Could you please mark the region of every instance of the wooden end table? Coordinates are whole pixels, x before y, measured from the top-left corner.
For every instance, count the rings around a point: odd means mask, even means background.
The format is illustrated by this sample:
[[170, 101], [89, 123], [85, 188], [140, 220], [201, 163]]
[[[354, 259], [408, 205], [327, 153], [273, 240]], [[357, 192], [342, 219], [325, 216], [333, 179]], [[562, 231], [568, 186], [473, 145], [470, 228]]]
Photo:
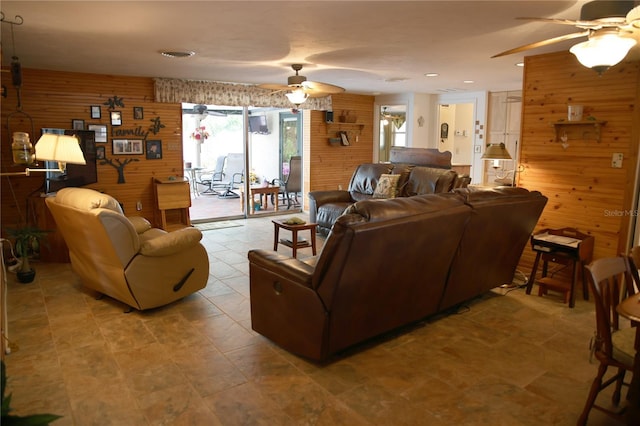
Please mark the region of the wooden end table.
[[[274, 227], [274, 251], [278, 250], [278, 244], [282, 244], [288, 247], [292, 248], [292, 256], [297, 258], [297, 250], [303, 248], [312, 247], [312, 255], [316, 255], [316, 233], [317, 223], [307, 223], [299, 225], [295, 225], [287, 224], [280, 220], [272, 220]], [[279, 239], [279, 235], [280, 227], [291, 232], [291, 240], [283, 239]], [[302, 240], [298, 238], [298, 232], [306, 230], [310, 230], [310, 241], [306, 240]]]

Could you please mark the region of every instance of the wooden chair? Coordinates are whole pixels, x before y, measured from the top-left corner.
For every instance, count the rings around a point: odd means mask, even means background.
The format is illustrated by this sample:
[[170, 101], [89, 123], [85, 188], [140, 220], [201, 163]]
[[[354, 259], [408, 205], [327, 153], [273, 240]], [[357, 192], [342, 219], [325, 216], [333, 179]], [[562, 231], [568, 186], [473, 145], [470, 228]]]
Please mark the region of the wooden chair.
[[[589, 284], [593, 293], [596, 311], [596, 335], [592, 344], [592, 352], [599, 362], [598, 372], [592, 383], [584, 409], [578, 421], [578, 425], [585, 425], [591, 408], [600, 410], [623, 422], [623, 415], [620, 411], [616, 411], [597, 404], [596, 399], [600, 391], [615, 383], [615, 388], [612, 398], [614, 406], [619, 405], [621, 388], [624, 383], [624, 378], [626, 371], [632, 371], [633, 367], [634, 355], [635, 328], [631, 327], [620, 329], [616, 307], [621, 300], [635, 293], [634, 284], [629, 261], [626, 256], [613, 257], [597, 259], [585, 267]], [[610, 379], [603, 380], [609, 366], [618, 370]]]

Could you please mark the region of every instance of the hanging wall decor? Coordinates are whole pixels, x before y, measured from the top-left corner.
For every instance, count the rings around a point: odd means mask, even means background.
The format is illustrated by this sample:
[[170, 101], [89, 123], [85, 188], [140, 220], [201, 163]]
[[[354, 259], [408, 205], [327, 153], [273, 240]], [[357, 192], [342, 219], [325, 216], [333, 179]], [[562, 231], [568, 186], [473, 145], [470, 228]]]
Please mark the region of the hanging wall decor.
[[102, 166], [107, 164], [115, 168], [118, 172], [118, 179], [117, 184], [125, 184], [124, 167], [131, 162], [136, 161], [136, 162], [140, 160], [136, 158], [128, 158], [123, 161], [119, 159], [114, 159], [118, 164], [114, 164], [114, 160], [110, 159], [105, 156], [103, 160], [99, 162]]

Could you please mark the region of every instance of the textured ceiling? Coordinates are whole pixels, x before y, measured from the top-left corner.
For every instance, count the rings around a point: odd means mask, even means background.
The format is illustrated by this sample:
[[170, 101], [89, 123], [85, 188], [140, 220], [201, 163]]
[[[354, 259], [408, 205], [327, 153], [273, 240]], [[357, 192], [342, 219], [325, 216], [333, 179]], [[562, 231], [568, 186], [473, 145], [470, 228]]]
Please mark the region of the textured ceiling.
[[[510, 90], [522, 88], [522, 68], [515, 66], [526, 54], [491, 59], [492, 55], [513, 47], [573, 32], [570, 26], [515, 20], [520, 16], [578, 18], [583, 1], [387, 1], [84, 1], [2, 1], [0, 6], [6, 20], [21, 15], [25, 24], [14, 27], [15, 52], [24, 67], [119, 75], [197, 79], [243, 83], [286, 83], [292, 62], [306, 64], [301, 73], [309, 79], [342, 86], [352, 93], [375, 94], [408, 93], [440, 93], [453, 91]], [[2, 24], [2, 62], [7, 66], [14, 51], [9, 25]], [[180, 59], [163, 57], [158, 53], [164, 50], [188, 50], [196, 52], [196, 56]], [[568, 49], [576, 40], [528, 51], [527, 55]], [[427, 72], [440, 73], [434, 78], [424, 77]]]

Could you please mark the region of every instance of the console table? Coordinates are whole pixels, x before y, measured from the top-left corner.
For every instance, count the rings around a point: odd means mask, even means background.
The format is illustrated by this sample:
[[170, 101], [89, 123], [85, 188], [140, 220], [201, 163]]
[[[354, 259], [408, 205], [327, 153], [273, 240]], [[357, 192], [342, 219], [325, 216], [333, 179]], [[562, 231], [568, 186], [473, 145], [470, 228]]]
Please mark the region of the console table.
[[[593, 237], [580, 232], [573, 228], [563, 228], [561, 229], [546, 229], [535, 235], [531, 235], [531, 242], [532, 250], [536, 252], [536, 256], [526, 289], [526, 293], [530, 294], [535, 280], [540, 260], [543, 260], [542, 276], [537, 282], [539, 286], [539, 295], [547, 294], [548, 289], [564, 293], [565, 303], [569, 302], [569, 307], [573, 308], [575, 304], [575, 286], [579, 274], [582, 274], [584, 300], [588, 300], [589, 295], [587, 282], [582, 268], [592, 260], [594, 241]], [[571, 283], [547, 276], [549, 262], [557, 263], [572, 266]]]
[[[153, 179], [153, 183], [155, 199], [155, 210], [154, 214], [156, 223], [159, 223], [162, 229], [167, 230], [191, 226], [189, 211], [191, 204], [190, 187], [188, 179], [183, 177], [176, 177], [174, 178], [157, 178]], [[166, 210], [178, 210], [180, 215], [180, 223], [167, 225]]]

